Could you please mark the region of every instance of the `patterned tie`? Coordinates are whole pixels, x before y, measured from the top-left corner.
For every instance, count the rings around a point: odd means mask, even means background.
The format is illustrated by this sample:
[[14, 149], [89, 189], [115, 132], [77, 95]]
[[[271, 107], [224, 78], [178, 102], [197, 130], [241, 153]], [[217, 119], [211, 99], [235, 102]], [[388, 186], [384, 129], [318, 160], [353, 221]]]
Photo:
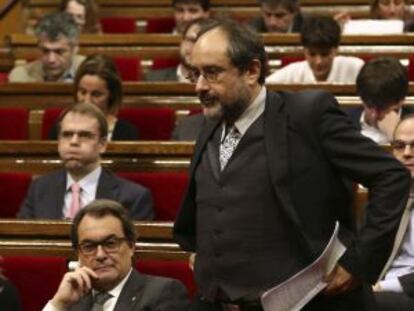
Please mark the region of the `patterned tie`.
[[112, 297], [112, 295], [108, 293], [104, 292], [97, 292], [99, 293], [95, 294], [93, 298], [94, 302], [91, 311], [101, 311], [103, 310], [103, 306], [108, 299]]
[[219, 157], [221, 170], [223, 170], [225, 167], [228, 161], [232, 155], [237, 146], [237, 145], [241, 138], [241, 135], [235, 126], [234, 125], [229, 127], [228, 128], [227, 134], [224, 139], [220, 145]]
[[68, 213], [68, 218], [73, 219], [79, 210], [81, 206], [80, 197], [81, 188], [79, 184], [77, 183], [73, 183], [71, 186], [71, 194], [72, 192], [71, 199], [71, 204]]

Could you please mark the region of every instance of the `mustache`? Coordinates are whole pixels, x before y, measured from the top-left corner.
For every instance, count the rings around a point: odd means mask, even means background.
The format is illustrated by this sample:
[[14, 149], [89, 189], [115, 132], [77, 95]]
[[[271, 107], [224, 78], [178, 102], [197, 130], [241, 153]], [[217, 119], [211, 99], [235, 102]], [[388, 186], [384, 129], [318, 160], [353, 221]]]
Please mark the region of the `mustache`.
[[198, 96], [201, 103], [207, 103], [217, 100], [216, 96], [213, 96], [209, 94], [206, 92], [200, 92]]

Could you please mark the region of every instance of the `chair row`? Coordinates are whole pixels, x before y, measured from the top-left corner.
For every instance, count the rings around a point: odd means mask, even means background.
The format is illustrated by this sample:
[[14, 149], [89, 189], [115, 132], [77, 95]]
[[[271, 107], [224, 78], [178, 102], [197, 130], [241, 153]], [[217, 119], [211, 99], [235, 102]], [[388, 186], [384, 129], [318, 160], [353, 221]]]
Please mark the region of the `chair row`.
[[[36, 311], [41, 310], [48, 300], [52, 298], [58, 287], [63, 276], [67, 270], [67, 258], [63, 257], [41, 256], [4, 256], [0, 265], [0, 267], [4, 272], [6, 276], [17, 289], [21, 298], [24, 310], [29, 311]], [[138, 259], [135, 263], [137, 270], [145, 274], [168, 277], [176, 279], [182, 282], [186, 287], [190, 298], [195, 294], [195, 285], [192, 272], [188, 266], [188, 260], [142, 260]]]
[[[141, 184], [151, 190], [153, 198], [153, 204], [156, 217], [155, 220], [162, 221], [173, 221], [181, 203], [186, 187], [188, 178], [186, 172], [119, 172], [118, 175], [127, 179], [133, 182]], [[0, 173], [0, 197], [2, 197], [2, 202], [0, 206], [0, 218], [15, 218], [18, 211], [26, 195], [33, 176], [29, 173]]]

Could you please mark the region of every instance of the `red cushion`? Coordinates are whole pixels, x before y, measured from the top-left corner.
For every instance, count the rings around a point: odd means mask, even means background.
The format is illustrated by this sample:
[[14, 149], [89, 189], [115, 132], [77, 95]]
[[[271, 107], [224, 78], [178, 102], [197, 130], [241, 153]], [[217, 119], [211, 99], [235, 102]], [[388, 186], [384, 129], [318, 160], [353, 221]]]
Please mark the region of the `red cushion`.
[[174, 126], [175, 118], [175, 110], [170, 108], [124, 108], [119, 111], [118, 118], [129, 121], [137, 127], [139, 132], [139, 140], [169, 140]]
[[122, 81], [137, 81], [141, 80], [142, 73], [141, 66], [141, 60], [137, 58], [133, 57], [113, 57], [113, 59], [120, 73]]
[[285, 56], [281, 57], [281, 67], [283, 67], [291, 63], [297, 62], [299, 61], [303, 61], [305, 58], [302, 56]]
[[119, 173], [119, 175], [127, 179], [140, 184], [151, 190], [154, 202], [155, 220], [166, 221], [173, 221], [181, 204], [187, 185], [188, 177], [186, 172], [127, 172], [123, 173]]
[[26, 195], [28, 189], [31, 182], [32, 178], [31, 174], [27, 173], [0, 173], [0, 197], [2, 198], [2, 202], [0, 206], [0, 218], [15, 218]]
[[7, 83], [8, 81], [8, 73], [6, 72], [0, 72], [0, 83]]
[[4, 273], [9, 280], [15, 285], [19, 292], [23, 305], [25, 311], [35, 311], [42, 310], [43, 306], [52, 298], [58, 287], [63, 276], [66, 271], [66, 259], [61, 257], [43, 257], [21, 256], [8, 256], [3, 258], [3, 265]]
[[56, 124], [58, 119], [60, 115], [63, 111], [65, 109], [61, 108], [49, 108], [44, 110], [43, 119], [42, 118], [41, 138], [42, 140], [48, 139], [49, 133], [54, 124]]
[[0, 108], [0, 140], [27, 140], [28, 138], [29, 111], [25, 108]]
[[408, 69], [408, 73], [409, 79], [410, 81], [414, 81], [414, 57], [410, 57], [409, 60]]
[[136, 263], [136, 269], [142, 273], [151, 275], [162, 276], [176, 279], [182, 282], [186, 287], [188, 291], [190, 298], [194, 296], [196, 289], [192, 271], [188, 265], [188, 261], [182, 261], [160, 260], [155, 260], [139, 259]]
[[175, 26], [175, 21], [173, 17], [157, 17], [155, 18], [151, 18], [147, 19], [147, 23], [146, 30], [147, 33], [171, 33], [173, 30]]
[[135, 33], [136, 31], [136, 19], [132, 17], [106, 17], [101, 19], [102, 31], [105, 33]]
[[177, 67], [180, 62], [181, 61], [177, 58], [154, 58], [153, 61], [152, 68], [153, 70], [169, 68], [173, 67]]

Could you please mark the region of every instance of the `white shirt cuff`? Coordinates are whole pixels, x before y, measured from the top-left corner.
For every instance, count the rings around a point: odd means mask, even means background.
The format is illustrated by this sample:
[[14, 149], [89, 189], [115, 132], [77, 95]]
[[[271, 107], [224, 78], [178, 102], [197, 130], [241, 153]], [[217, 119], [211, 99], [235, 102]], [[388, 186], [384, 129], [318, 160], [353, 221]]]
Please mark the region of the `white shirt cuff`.
[[381, 286], [381, 291], [387, 291], [403, 293], [403, 289], [398, 279], [399, 278], [390, 278], [392, 279], [387, 279], [379, 282], [380, 288]]

